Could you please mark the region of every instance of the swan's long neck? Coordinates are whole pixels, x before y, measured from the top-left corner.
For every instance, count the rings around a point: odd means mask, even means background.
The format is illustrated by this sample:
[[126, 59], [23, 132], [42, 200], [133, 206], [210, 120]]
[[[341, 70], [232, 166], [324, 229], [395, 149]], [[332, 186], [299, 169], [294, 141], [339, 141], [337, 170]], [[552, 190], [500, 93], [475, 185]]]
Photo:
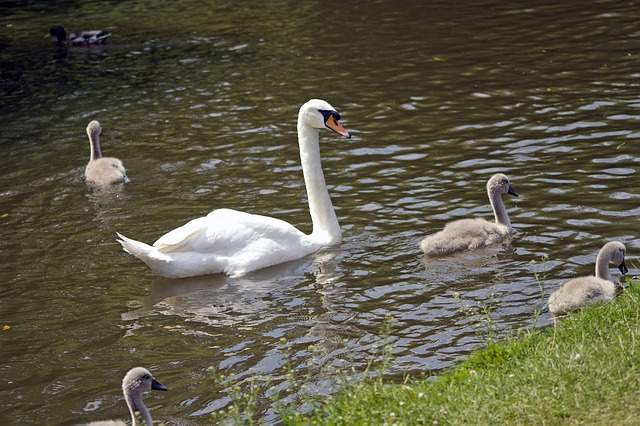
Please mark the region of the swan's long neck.
[[141, 415], [145, 422], [147, 426], [152, 426], [153, 422], [149, 411], [143, 403], [142, 398], [140, 394], [137, 389], [133, 389], [129, 388], [125, 395], [125, 399], [129, 408], [131, 416], [132, 422], [132, 426], [136, 426], [136, 411], [140, 412]]
[[89, 138], [91, 147], [91, 156], [90, 160], [93, 161], [102, 157], [99, 140], [99, 134], [95, 132], [89, 134]]
[[596, 259], [595, 276], [598, 278], [613, 282], [613, 277], [610, 272], [609, 265], [611, 257], [611, 253], [605, 250], [601, 250]]
[[319, 136], [319, 130], [306, 124], [298, 119], [298, 135], [302, 168], [307, 192], [309, 206], [313, 227], [311, 238], [321, 240], [323, 244], [338, 244], [341, 240], [341, 230], [329, 194], [324, 177], [320, 159]]
[[488, 194], [492, 208], [494, 213], [495, 221], [498, 224], [504, 225], [510, 228], [511, 227], [511, 223], [499, 190], [490, 188], [488, 191]]

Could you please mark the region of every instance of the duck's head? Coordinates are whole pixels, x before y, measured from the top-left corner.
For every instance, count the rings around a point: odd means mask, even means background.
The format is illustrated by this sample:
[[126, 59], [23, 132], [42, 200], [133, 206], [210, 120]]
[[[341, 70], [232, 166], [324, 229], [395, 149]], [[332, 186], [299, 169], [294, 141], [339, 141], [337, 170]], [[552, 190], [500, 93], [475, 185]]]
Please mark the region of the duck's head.
[[309, 125], [317, 129], [328, 128], [336, 132], [349, 140], [351, 137], [350, 133], [339, 123], [340, 115], [328, 102], [320, 99], [311, 99], [300, 108], [299, 115], [299, 119]]
[[66, 41], [67, 35], [67, 34], [65, 30], [62, 26], [52, 26], [50, 30], [50, 34], [55, 37], [56, 37], [57, 41], [62, 42]]

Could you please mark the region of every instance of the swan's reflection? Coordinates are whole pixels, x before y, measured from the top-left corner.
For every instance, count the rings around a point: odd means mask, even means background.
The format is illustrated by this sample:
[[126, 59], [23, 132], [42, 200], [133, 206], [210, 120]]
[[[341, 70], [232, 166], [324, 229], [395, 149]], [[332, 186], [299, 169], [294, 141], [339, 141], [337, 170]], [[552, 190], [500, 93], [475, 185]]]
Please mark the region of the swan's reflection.
[[499, 265], [507, 263], [515, 258], [515, 250], [508, 242], [507, 244], [484, 247], [478, 249], [455, 253], [444, 256], [440, 256], [432, 257], [423, 255], [421, 259], [425, 272], [425, 278], [430, 282], [434, 282], [433, 277], [438, 277], [437, 283], [442, 284], [443, 282], [449, 285], [460, 285], [461, 289], [467, 287], [487, 287], [489, 283], [483, 280], [473, 280], [469, 277], [488, 275], [496, 275], [496, 269]]
[[86, 197], [96, 206], [109, 205], [115, 199], [121, 198], [121, 196], [125, 188], [125, 183], [110, 185], [100, 185], [88, 183], [87, 185], [89, 192]]
[[130, 198], [125, 191], [124, 184], [101, 186], [95, 185], [88, 185], [88, 190], [86, 196], [92, 206], [94, 218], [93, 220], [110, 228], [115, 219], [120, 218], [125, 215], [129, 215], [128, 207], [125, 202]]
[[298, 305], [308, 304], [297, 300], [300, 296], [286, 291], [299, 286], [316, 290], [313, 294], [325, 289], [338, 279], [336, 256], [340, 250], [332, 247], [315, 253], [304, 258], [258, 270], [241, 277], [232, 278], [222, 274], [176, 279], [157, 277], [152, 283], [150, 293], [141, 299], [137, 309], [122, 314], [123, 320], [135, 320], [150, 314], [175, 315], [209, 324], [233, 326], [237, 324], [256, 325], [287, 313]]

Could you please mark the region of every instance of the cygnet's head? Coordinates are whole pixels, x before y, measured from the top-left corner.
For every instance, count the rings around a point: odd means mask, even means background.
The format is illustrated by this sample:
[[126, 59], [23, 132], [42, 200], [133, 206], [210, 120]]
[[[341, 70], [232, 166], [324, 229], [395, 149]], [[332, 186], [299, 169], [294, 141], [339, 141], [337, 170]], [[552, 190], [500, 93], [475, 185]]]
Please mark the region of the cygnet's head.
[[492, 176], [487, 183], [487, 190], [489, 194], [497, 192], [501, 194], [505, 194], [507, 193], [513, 196], [518, 197], [517, 193], [511, 186], [509, 178], [503, 174], [499, 173]]
[[299, 120], [312, 127], [319, 129], [328, 128], [336, 132], [349, 140], [351, 136], [347, 130], [339, 123], [340, 115], [328, 102], [318, 99], [312, 99], [301, 106], [299, 113]]
[[135, 367], [127, 373], [123, 380], [122, 386], [125, 393], [130, 390], [140, 394], [152, 389], [162, 391], [167, 391], [167, 387], [159, 383], [147, 369], [142, 367]]
[[99, 136], [102, 134], [102, 130], [99, 122], [95, 120], [92, 120], [88, 125], [86, 131], [89, 137], [94, 137]]
[[615, 265], [619, 269], [622, 274], [625, 274], [629, 271], [625, 264], [625, 259], [626, 249], [625, 245], [620, 242], [614, 241], [605, 244], [601, 250], [601, 252], [606, 254], [609, 258], [610, 263]]

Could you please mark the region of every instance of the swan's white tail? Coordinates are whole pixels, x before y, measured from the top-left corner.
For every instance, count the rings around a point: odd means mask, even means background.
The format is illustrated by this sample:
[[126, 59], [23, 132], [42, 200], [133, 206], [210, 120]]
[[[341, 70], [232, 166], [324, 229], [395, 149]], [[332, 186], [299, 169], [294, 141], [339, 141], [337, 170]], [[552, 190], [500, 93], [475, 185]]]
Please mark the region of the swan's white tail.
[[159, 252], [156, 248], [145, 243], [128, 238], [117, 232], [119, 239], [117, 240], [125, 251], [133, 255], [146, 262], [147, 260], [164, 261], [170, 261], [171, 257]]

